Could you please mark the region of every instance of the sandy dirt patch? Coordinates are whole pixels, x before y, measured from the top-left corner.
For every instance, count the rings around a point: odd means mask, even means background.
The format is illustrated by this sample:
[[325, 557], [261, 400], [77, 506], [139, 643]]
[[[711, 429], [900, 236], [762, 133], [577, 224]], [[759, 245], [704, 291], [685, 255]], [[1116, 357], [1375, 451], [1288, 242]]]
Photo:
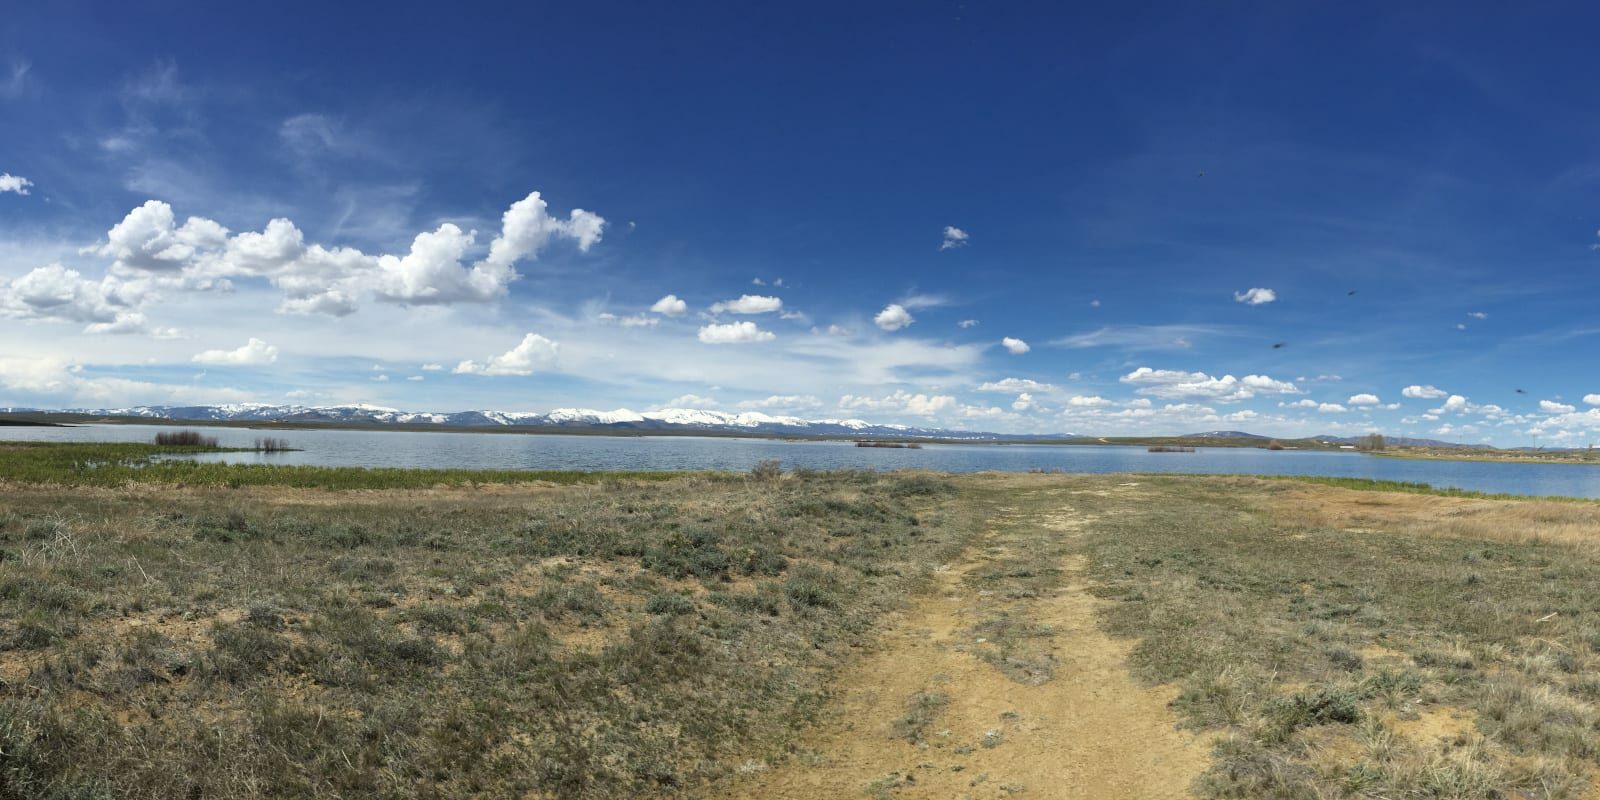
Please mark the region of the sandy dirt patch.
[[[1040, 596], [1007, 599], [1004, 592], [976, 591], [962, 578], [996, 559], [1015, 558], [1035, 537], [1072, 535], [1080, 527], [1069, 504], [1059, 501], [1042, 510], [1001, 509], [1005, 521], [968, 552], [968, 560], [938, 572], [939, 585], [885, 633], [874, 651], [848, 670], [837, 684], [838, 700], [829, 721], [807, 738], [801, 755], [772, 770], [750, 769], [721, 795], [730, 798], [824, 798], [828, 797], [971, 798], [1023, 796], [1033, 798], [1159, 799], [1189, 797], [1189, 786], [1208, 764], [1208, 743], [1176, 728], [1169, 689], [1142, 687], [1127, 674], [1124, 663], [1133, 643], [1109, 638], [1095, 624], [1098, 600], [1085, 590], [1081, 555], [1061, 560], [1062, 584]], [[1047, 650], [1052, 669], [1046, 680], [1009, 676], [983, 655], [989, 647], [973, 626], [999, 612], [1051, 631], [1034, 649]], [[905, 722], [920, 698], [931, 698], [918, 736], [907, 735]]]

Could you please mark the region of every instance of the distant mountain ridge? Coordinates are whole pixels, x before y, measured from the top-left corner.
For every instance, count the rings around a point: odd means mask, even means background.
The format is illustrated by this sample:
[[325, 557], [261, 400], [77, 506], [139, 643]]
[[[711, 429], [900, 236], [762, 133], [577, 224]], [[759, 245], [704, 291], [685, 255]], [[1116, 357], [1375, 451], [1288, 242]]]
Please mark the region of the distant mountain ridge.
[[286, 422], [389, 425], [436, 425], [442, 427], [487, 427], [550, 428], [623, 432], [686, 431], [780, 435], [905, 437], [989, 441], [1078, 438], [1072, 434], [1008, 434], [872, 423], [857, 419], [832, 419], [810, 420], [792, 416], [776, 416], [754, 411], [734, 413], [697, 409], [671, 408], [642, 412], [621, 409], [605, 411], [564, 407], [546, 412], [512, 412], [485, 410], [450, 412], [413, 412], [367, 404], [314, 406], [243, 403], [239, 404], [183, 406], [142, 406], [102, 409], [76, 409], [60, 412], [98, 416], [222, 422]]
[[[994, 442], [1081, 439], [1090, 438], [1077, 433], [1013, 434], [874, 423], [858, 419], [809, 419], [750, 411], [734, 413], [701, 409], [669, 408], [642, 412], [620, 409], [608, 411], [564, 407], [545, 412], [516, 412], [484, 410], [449, 412], [414, 412], [368, 404], [319, 406], [240, 403], [220, 405], [150, 405], [121, 408], [73, 409], [0, 408], [0, 413], [53, 413], [202, 422], [274, 422], [353, 425], [413, 425], [446, 428], [533, 428], [622, 433], [677, 432], [779, 436], [891, 437]], [[1177, 438], [1245, 439], [1258, 441], [1308, 439], [1337, 444], [1356, 444], [1360, 437], [1324, 435], [1301, 437], [1271, 437], [1235, 429], [1184, 434]], [[1484, 446], [1417, 438], [1385, 436], [1392, 445], [1452, 448]]]

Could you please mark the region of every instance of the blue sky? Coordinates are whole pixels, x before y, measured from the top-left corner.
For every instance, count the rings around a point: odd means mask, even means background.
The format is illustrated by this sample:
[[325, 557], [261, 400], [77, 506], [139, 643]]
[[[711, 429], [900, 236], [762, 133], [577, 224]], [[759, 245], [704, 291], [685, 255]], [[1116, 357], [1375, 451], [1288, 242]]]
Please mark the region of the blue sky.
[[383, 13], [292, 2], [249, 13], [166, 4], [49, 3], [11, 9], [0, 22], [0, 394], [0, 406], [100, 407], [173, 402], [373, 403], [413, 410], [693, 407], [1007, 431], [1116, 434], [1237, 428], [1279, 435], [1382, 432], [1504, 444], [1584, 444], [1600, 430], [1600, 237], [1600, 67], [1589, 36], [1600, 13], [1577, 3], [1474, 16], [1458, 4], [1282, 4], [1261, 8], [1152, 4], [1072, 11], [1049, 4], [812, 4], [760, 9], [720, 4], [385, 5]]

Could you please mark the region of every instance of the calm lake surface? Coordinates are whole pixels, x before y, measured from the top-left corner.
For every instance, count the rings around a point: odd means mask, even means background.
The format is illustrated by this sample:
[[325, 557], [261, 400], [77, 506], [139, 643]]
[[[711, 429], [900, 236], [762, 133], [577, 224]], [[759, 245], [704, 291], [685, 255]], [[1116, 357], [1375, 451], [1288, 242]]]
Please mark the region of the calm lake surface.
[[[1058, 468], [1070, 472], [1149, 472], [1318, 475], [1417, 482], [1495, 493], [1600, 498], [1600, 465], [1520, 464], [1412, 460], [1371, 457], [1352, 452], [1273, 451], [1251, 448], [1200, 448], [1196, 453], [1149, 453], [1142, 447], [1021, 445], [925, 445], [921, 450], [854, 447], [853, 443], [682, 436], [630, 437], [355, 430], [262, 430], [196, 427], [226, 446], [251, 446], [260, 435], [283, 438], [300, 451], [275, 454], [241, 453], [206, 454], [197, 458], [228, 462], [373, 467], [558, 470], [746, 470], [765, 459], [778, 459], [785, 467], [894, 469], [917, 468], [952, 472], [1049, 470]], [[177, 429], [169, 426], [91, 425], [61, 428], [0, 427], [0, 440], [59, 441], [152, 441], [157, 432]]]

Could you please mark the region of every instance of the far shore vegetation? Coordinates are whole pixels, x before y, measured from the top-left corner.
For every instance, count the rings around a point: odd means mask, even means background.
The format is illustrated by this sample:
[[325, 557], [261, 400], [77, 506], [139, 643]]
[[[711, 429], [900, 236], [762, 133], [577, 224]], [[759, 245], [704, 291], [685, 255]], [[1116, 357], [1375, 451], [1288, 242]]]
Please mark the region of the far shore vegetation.
[[386, 424], [297, 421], [187, 420], [140, 417], [86, 415], [61, 412], [0, 412], [0, 426], [56, 427], [94, 424], [237, 428], [266, 431], [323, 430], [353, 430], [524, 435], [611, 436], [673, 436], [727, 438], [765, 438], [780, 441], [831, 441], [854, 442], [863, 447], [907, 448], [929, 444], [1004, 445], [1117, 446], [1143, 447], [1154, 452], [1183, 452], [1182, 448], [1250, 448], [1277, 451], [1294, 450], [1353, 451], [1386, 457], [1441, 460], [1528, 463], [1600, 464], [1600, 451], [1593, 448], [1498, 448], [1472, 445], [1450, 446], [1396, 444], [1380, 434], [1368, 434], [1350, 442], [1315, 438], [1276, 438], [1245, 436], [1139, 436], [1048, 438], [1017, 438], [994, 440], [886, 436], [770, 434], [720, 430], [510, 426], [445, 426], [418, 423]]

